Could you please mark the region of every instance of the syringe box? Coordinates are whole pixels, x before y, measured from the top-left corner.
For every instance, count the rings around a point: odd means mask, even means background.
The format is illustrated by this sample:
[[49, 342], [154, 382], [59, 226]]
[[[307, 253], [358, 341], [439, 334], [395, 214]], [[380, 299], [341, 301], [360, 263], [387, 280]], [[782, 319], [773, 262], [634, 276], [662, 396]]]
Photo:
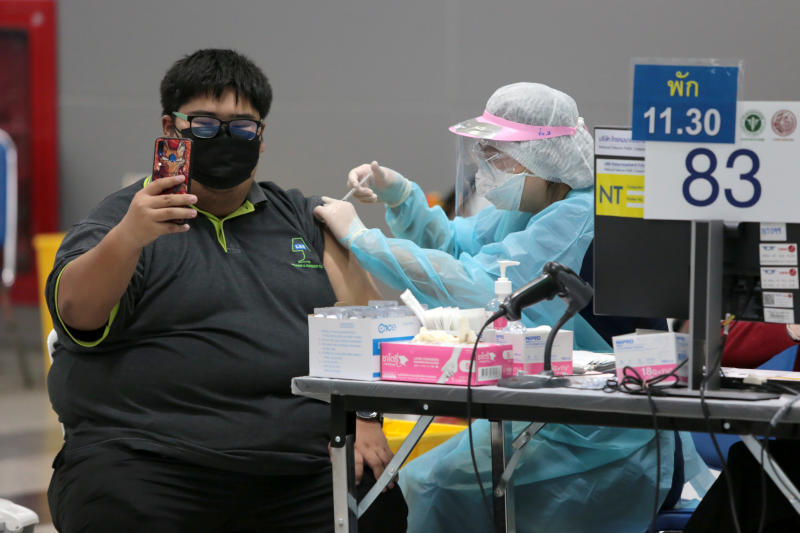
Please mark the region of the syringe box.
[[[521, 374], [537, 374], [544, 370], [544, 354], [546, 342], [550, 330], [550, 326], [541, 326], [536, 328], [526, 328], [518, 331], [512, 330], [503, 330], [495, 331], [495, 339], [497, 343], [508, 343], [513, 346], [514, 362], [514, 375]], [[551, 370], [558, 375], [570, 375], [573, 371], [573, 332], [569, 330], [558, 330], [551, 351]]]
[[[398, 342], [383, 342], [381, 346], [381, 380], [427, 383], [437, 383], [451, 385], [467, 385], [471, 357], [474, 344], [445, 344]], [[507, 345], [479, 343], [476, 351], [476, 355], [472, 370], [471, 386], [494, 385], [500, 378], [512, 376], [513, 364], [512, 345]]]
[[[670, 332], [661, 333], [631, 334], [616, 336], [612, 338], [616, 364], [616, 370], [618, 381], [624, 377], [623, 370], [625, 366], [629, 366], [636, 370], [642, 378], [646, 380], [673, 371], [676, 366], [688, 358], [688, 352], [690, 344], [690, 336], [686, 334]], [[688, 369], [686, 365], [677, 372], [679, 383], [688, 383]], [[669, 380], [664, 383], [668, 384], [675, 381]]]
[[380, 380], [381, 359], [380, 344], [384, 342], [409, 340], [419, 332], [420, 324], [416, 317], [411, 316], [388, 318], [360, 318], [354, 319], [321, 317], [310, 315], [308, 319], [309, 333], [309, 375], [319, 377], [330, 377], [361, 380]]

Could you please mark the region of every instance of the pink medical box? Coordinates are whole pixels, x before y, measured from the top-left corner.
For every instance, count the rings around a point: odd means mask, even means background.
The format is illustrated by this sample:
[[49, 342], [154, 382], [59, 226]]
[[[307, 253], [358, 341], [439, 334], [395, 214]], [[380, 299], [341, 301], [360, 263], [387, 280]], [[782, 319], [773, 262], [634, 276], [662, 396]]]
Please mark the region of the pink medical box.
[[[450, 385], [466, 385], [473, 345], [469, 344], [438, 344], [395, 342], [382, 342], [381, 347], [381, 380], [429, 383], [440, 383]], [[496, 384], [499, 378], [513, 376], [513, 353], [511, 344], [492, 344], [480, 343], [477, 348], [471, 383], [474, 386]]]

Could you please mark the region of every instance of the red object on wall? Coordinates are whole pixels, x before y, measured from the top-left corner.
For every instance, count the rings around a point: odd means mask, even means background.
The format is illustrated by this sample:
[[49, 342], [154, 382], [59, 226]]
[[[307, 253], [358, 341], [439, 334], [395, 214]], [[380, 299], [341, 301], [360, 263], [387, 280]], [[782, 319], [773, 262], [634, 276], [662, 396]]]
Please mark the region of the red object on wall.
[[0, 129], [7, 131], [17, 145], [19, 165], [18, 173], [19, 210], [17, 250], [17, 278], [11, 290], [12, 300], [17, 303], [37, 304], [38, 283], [32, 239], [33, 234], [55, 232], [58, 228], [58, 167], [57, 134], [56, 9], [54, 0], [0, 0], [0, 101]]

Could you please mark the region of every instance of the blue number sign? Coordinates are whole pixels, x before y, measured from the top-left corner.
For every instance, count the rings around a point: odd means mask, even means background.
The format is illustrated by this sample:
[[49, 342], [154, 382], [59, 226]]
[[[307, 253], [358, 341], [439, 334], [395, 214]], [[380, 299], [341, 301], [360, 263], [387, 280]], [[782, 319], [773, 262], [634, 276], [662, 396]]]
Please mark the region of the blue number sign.
[[739, 67], [663, 65], [637, 64], [634, 68], [634, 78], [632, 124], [632, 135], [635, 140], [665, 141], [703, 143], [735, 143], [736, 109]]

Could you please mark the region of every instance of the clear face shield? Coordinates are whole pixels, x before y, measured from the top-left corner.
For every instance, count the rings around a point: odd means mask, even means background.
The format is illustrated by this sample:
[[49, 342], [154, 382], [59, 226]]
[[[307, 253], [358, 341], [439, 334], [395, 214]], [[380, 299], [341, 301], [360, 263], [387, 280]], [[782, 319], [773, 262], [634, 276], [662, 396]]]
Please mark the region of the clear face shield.
[[552, 158], [552, 144], [537, 145], [539, 141], [574, 135], [584, 127], [582, 118], [578, 117], [575, 126], [533, 125], [513, 122], [484, 111], [483, 115], [462, 122], [450, 127], [450, 131], [458, 135], [458, 166], [456, 180], [456, 199], [455, 213], [459, 216], [471, 216], [490, 203], [499, 209], [514, 210], [519, 209], [525, 177], [538, 169], [528, 168], [508, 154], [523, 151], [527, 154], [525, 161], [541, 158], [546, 161]]
[[458, 161], [456, 181], [455, 214], [464, 217], [473, 215], [491, 203], [487, 200], [486, 195], [502, 186], [518, 175], [525, 174], [526, 170], [520, 163], [501, 150], [503, 142], [459, 136], [458, 141]]

